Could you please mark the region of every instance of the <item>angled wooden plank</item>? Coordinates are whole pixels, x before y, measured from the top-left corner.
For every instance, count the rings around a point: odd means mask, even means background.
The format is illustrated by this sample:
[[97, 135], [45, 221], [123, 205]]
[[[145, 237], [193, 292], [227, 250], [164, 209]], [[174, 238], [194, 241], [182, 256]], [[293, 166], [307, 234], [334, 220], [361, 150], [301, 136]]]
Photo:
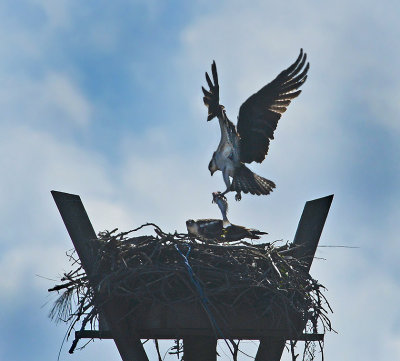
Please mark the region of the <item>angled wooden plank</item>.
[[[95, 284], [93, 278], [94, 255], [93, 248], [89, 247], [88, 242], [97, 238], [95, 232], [81, 200], [78, 195], [71, 194], [55, 191], [51, 191], [52, 195], [76, 250], [90, 283]], [[108, 324], [121, 357], [123, 361], [148, 361], [148, 359], [140, 339], [130, 325], [125, 316], [120, 312], [121, 308], [117, 307], [109, 302], [104, 302], [98, 294], [95, 299], [101, 309]]]
[[85, 271], [90, 279], [92, 276], [94, 261], [95, 261], [92, 249], [88, 244], [89, 240], [97, 239], [97, 236], [91, 223], [79, 195], [70, 194], [56, 191], [50, 191], [53, 197], [68, 232], [76, 250]]
[[[300, 219], [293, 243], [296, 247], [293, 252], [293, 256], [303, 261], [305, 270], [308, 272], [310, 269], [327, 216], [333, 199], [333, 194], [325, 197], [306, 202], [302, 215]], [[256, 356], [255, 361], [280, 361], [285, 345], [286, 340], [277, 338], [266, 337], [260, 340], [260, 345]]]
[[307, 273], [310, 269], [319, 241], [334, 195], [330, 195], [325, 197], [306, 202], [294, 239], [293, 244], [296, 248], [294, 251], [293, 256], [303, 261]]

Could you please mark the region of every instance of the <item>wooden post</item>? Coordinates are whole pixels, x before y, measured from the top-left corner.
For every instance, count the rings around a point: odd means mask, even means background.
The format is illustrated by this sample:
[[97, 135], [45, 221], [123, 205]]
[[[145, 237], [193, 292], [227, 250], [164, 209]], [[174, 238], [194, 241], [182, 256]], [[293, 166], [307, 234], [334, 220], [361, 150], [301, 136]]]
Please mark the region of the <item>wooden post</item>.
[[[93, 278], [94, 253], [89, 245], [89, 241], [97, 239], [95, 232], [79, 196], [62, 192], [52, 191], [53, 197], [69, 234], [86, 273], [91, 284], [95, 285]], [[104, 302], [99, 295], [96, 295], [96, 301], [102, 312], [110, 328], [113, 337], [121, 357], [123, 361], [148, 361], [148, 359], [140, 339], [136, 332], [130, 326], [123, 314], [120, 313], [118, 308], [113, 307], [110, 303]]]
[[217, 343], [217, 339], [213, 337], [203, 336], [188, 336], [183, 338], [184, 348], [184, 361], [216, 361], [217, 359], [216, 347]]
[[[303, 261], [305, 270], [308, 272], [310, 269], [328, 213], [333, 199], [333, 195], [306, 202], [294, 239], [293, 244], [296, 248], [294, 250], [293, 256]], [[255, 361], [279, 361], [282, 355], [286, 340], [277, 338], [266, 337], [260, 340], [260, 345], [256, 356]]]

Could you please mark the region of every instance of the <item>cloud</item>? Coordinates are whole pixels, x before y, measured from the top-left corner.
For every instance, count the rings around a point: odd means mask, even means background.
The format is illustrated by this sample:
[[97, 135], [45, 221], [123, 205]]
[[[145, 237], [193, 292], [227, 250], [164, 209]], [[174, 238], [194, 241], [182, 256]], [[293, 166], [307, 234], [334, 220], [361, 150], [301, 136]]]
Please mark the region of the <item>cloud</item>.
[[[387, 271], [378, 264], [371, 261], [367, 252], [362, 249], [320, 249], [319, 256], [325, 257], [328, 261], [315, 261], [311, 273], [329, 288], [326, 294], [334, 311], [332, 318], [334, 328], [338, 331], [338, 335], [330, 334], [326, 335], [326, 357], [338, 359], [357, 358], [387, 360], [391, 354], [389, 350], [395, 348], [398, 337], [398, 331], [394, 328], [399, 319], [399, 315], [395, 301], [399, 296], [400, 288], [396, 279], [388, 276]], [[374, 338], [375, 342], [371, 343], [366, 341]], [[375, 332], [379, 328], [379, 333]]]
[[12, 129], [3, 128], [0, 138], [0, 153], [4, 155], [0, 160], [0, 167], [7, 171], [2, 173], [0, 190], [1, 196], [0, 215], [3, 231], [1, 246], [2, 251], [1, 266], [2, 272], [0, 278], [9, 299], [14, 299], [24, 292], [26, 284], [39, 286], [33, 279], [35, 274], [51, 277], [51, 272], [61, 272], [60, 266], [66, 264], [60, 260], [64, 257], [64, 252], [71, 247], [61, 222], [51, 198], [50, 190], [55, 189], [84, 194], [89, 198], [98, 192], [105, 195], [112, 191], [100, 158], [71, 143], [57, 139], [50, 135], [27, 127], [20, 126]]
[[71, 14], [69, 8], [70, 2], [65, 0], [54, 2], [50, 0], [32, 0], [32, 2], [38, 6], [44, 13], [46, 18], [46, 25], [53, 30], [57, 28], [65, 28], [71, 24]]
[[79, 127], [87, 127], [90, 121], [92, 110], [89, 102], [83, 93], [75, 83], [65, 74], [53, 72], [49, 72], [39, 79], [23, 76], [5, 77], [4, 82], [4, 86], [0, 91], [0, 105], [3, 110], [3, 119], [12, 124], [35, 124], [42, 127], [46, 126], [61, 127], [65, 128], [65, 124], [70, 124]]
[[42, 97], [43, 107], [48, 108], [43, 111], [49, 118], [53, 113], [58, 121], [62, 121], [63, 117], [64, 117], [80, 126], [84, 126], [88, 124], [90, 118], [91, 110], [89, 103], [85, 98], [81, 91], [67, 77], [60, 74], [51, 73], [46, 75], [43, 85], [37, 91]]

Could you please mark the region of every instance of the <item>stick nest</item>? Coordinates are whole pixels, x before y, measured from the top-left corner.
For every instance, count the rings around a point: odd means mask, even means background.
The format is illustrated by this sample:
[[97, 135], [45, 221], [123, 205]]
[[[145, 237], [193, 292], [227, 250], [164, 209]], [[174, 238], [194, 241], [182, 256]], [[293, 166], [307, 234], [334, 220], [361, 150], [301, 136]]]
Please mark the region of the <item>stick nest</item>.
[[[277, 307], [285, 314], [295, 312], [308, 322], [308, 330], [317, 333], [319, 327], [323, 326], [323, 332], [332, 330], [328, 314], [330, 307], [322, 292], [324, 287], [315, 280], [305, 271], [301, 261], [291, 256], [294, 249], [287, 244], [278, 247], [275, 243], [251, 244], [243, 241], [232, 244], [222, 244], [202, 241], [187, 234], [165, 233], [157, 225], [149, 223], [128, 232], [118, 233], [117, 230], [100, 232], [97, 240], [91, 241], [91, 249], [95, 257], [94, 271], [90, 279], [95, 281], [95, 290], [105, 299], [116, 297], [128, 297], [134, 303], [151, 303], [155, 301], [170, 305], [176, 302], [201, 302], [211, 314], [220, 310], [238, 305], [255, 308], [264, 315], [273, 307]], [[75, 270], [64, 274], [60, 284], [48, 290], [61, 293], [49, 315], [53, 320], [69, 322], [68, 336], [81, 320], [81, 331], [89, 324], [92, 329], [97, 326], [99, 305], [94, 302], [93, 291], [81, 266], [79, 259], [72, 250], [68, 255]], [[156, 235], [137, 236], [136, 232], [146, 226], [152, 226]], [[76, 339], [70, 352], [76, 347]]]

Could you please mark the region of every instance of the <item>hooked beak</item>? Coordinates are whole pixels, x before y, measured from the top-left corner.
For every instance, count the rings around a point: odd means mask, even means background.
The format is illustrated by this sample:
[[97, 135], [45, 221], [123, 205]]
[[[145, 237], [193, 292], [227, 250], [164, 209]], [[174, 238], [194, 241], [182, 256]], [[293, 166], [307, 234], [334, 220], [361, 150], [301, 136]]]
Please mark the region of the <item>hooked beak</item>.
[[210, 171], [211, 176], [213, 176], [213, 175], [215, 171], [214, 171], [210, 169], [209, 171]]

